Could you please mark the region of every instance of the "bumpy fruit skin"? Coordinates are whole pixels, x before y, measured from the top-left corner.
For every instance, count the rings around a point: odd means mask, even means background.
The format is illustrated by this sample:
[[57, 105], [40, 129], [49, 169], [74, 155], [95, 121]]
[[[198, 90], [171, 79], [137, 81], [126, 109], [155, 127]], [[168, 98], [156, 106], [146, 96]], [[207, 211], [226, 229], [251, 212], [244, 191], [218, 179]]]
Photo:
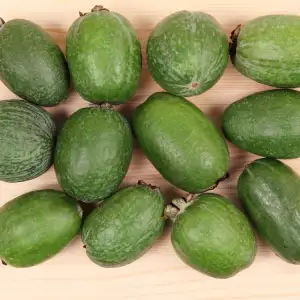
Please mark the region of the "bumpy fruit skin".
[[29, 180], [39, 176], [45, 172], [51, 165], [55, 141], [55, 124], [49, 113], [42, 108], [22, 100], [2, 100], [0, 103], [0, 142], [1, 146], [0, 157], [0, 180], [8, 182], [17, 182]]
[[27, 193], [12, 200], [0, 208], [0, 257], [5, 263], [15, 267], [28, 267], [36, 265], [48, 259], [56, 254], [64, 248], [79, 232], [81, 224], [82, 211], [76, 201], [61, 192], [53, 190], [42, 190]]
[[269, 243], [278, 256], [291, 263], [296, 264], [300, 264], [300, 223], [299, 219], [300, 209], [300, 178], [292, 169], [280, 161], [270, 158], [263, 158], [255, 161], [248, 165], [238, 180], [238, 194], [249, 216], [254, 223], [259, 233], [265, 241]]
[[69, 195], [85, 202], [93, 202], [102, 200], [116, 191], [126, 174], [131, 160], [133, 147], [131, 130], [127, 121], [120, 113], [109, 108], [100, 107], [90, 107], [81, 109], [73, 114], [66, 122], [57, 140], [57, 145], [55, 150], [54, 163], [57, 179], [64, 191]]
[[227, 38], [225, 33], [218, 22], [211, 16], [202, 12], [181, 11], [171, 15], [164, 19], [155, 27], [150, 36], [147, 45], [147, 55], [148, 67], [154, 79], [161, 87], [167, 91], [180, 96], [191, 96], [201, 94], [213, 86], [219, 79], [223, 73], [228, 63], [229, 50]]
[[239, 147], [250, 152], [261, 156], [286, 159], [300, 157], [300, 140], [296, 137], [300, 137], [300, 92], [293, 90], [272, 90], [256, 93], [246, 97], [230, 105], [225, 111], [223, 115], [223, 132], [227, 139]]
[[82, 231], [82, 240], [86, 247], [87, 254], [92, 261], [99, 265], [106, 267], [115, 267], [128, 264], [140, 257], [152, 246], [161, 235], [164, 229], [165, 221], [163, 217], [164, 203], [165, 202], [158, 188], [154, 189], [146, 185], [137, 185], [122, 189], [115, 194], [104, 201], [102, 205], [95, 209], [87, 218], [84, 223]]
[[0, 77], [4, 84], [13, 92], [20, 97], [35, 104], [43, 106], [52, 106], [56, 105], [68, 97], [69, 92], [70, 78], [69, 72], [65, 58], [61, 50], [49, 34], [41, 27], [31, 21], [20, 19], [14, 19], [0, 26]]
[[172, 229], [172, 233], [171, 237], [173, 246], [176, 252], [183, 261], [195, 269], [213, 277], [220, 278], [227, 278], [236, 274], [251, 265], [256, 255], [256, 242], [254, 234], [250, 225], [247, 219], [242, 212], [237, 209], [228, 199], [216, 194], [203, 194], [198, 196], [180, 212], [176, 218]]
[[128, 20], [118, 13], [108, 11], [103, 9], [99, 11], [93, 11], [82, 16], [74, 22], [69, 30], [67, 37], [67, 58], [75, 88], [84, 99], [90, 102], [96, 103], [107, 102], [111, 104], [121, 104], [132, 98], [136, 91], [140, 76], [142, 64], [141, 46], [136, 32]]
[[300, 87], [300, 55], [298, 50], [300, 46], [300, 33], [299, 29], [300, 23], [300, 17], [292, 15], [267, 15], [255, 19], [238, 28], [232, 37], [233, 43], [230, 50], [232, 62], [236, 69], [244, 75], [260, 83], [275, 87], [285, 88]]
[[208, 188], [217, 183], [219, 179], [225, 175], [228, 169], [229, 159], [227, 146], [221, 134], [212, 122], [193, 104], [181, 97], [164, 92], [153, 94], [141, 105], [136, 110], [133, 115], [133, 129], [138, 141], [148, 158], [163, 177], [177, 187], [186, 191], [196, 193]]

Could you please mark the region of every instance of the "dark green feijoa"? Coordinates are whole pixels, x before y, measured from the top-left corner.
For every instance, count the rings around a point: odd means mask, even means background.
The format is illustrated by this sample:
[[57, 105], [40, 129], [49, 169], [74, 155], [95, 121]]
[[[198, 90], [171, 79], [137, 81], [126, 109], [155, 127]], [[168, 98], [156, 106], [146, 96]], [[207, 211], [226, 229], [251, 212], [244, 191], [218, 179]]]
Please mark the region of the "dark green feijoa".
[[0, 103], [0, 180], [8, 182], [16, 182], [25, 181], [37, 177], [45, 172], [51, 165], [55, 139], [55, 124], [49, 113], [42, 108], [22, 100], [2, 100]]
[[243, 26], [239, 25], [233, 32], [231, 38], [232, 42], [230, 52], [232, 62], [236, 69], [244, 75], [260, 83], [275, 87], [287, 88], [300, 87], [300, 54], [298, 50], [300, 46], [300, 16], [290, 15], [265, 15], [250, 21]]
[[0, 77], [4, 84], [13, 92], [20, 97], [35, 104], [43, 106], [53, 106], [67, 98], [69, 91], [69, 72], [65, 58], [61, 50], [50, 35], [41, 27], [31, 21], [20, 19], [15, 19], [5, 23], [0, 21]]
[[279, 256], [288, 262], [295, 264], [300, 264], [300, 222], [299, 218], [300, 212], [300, 177], [289, 167], [283, 163], [275, 159], [269, 158], [263, 158], [255, 161], [248, 165], [238, 180], [238, 194], [248, 214], [256, 226], [259, 233], [263, 238], [273, 249]]
[[300, 120], [300, 92], [293, 90], [271, 90], [253, 94], [238, 101], [230, 105], [225, 111], [223, 117], [223, 131], [227, 139], [239, 147], [250, 152], [261, 156], [286, 159], [300, 157]]
[[96, 103], [107, 102], [111, 104], [120, 104], [125, 102], [131, 98], [135, 93], [139, 80], [142, 64], [141, 46], [136, 32], [128, 20], [123, 16], [117, 13], [109, 11], [101, 6], [95, 6], [90, 13], [83, 14], [74, 22], [69, 30], [67, 37], [67, 58], [75, 88], [84, 99], [90, 102]]
[[101, 200], [107, 197], [116, 191], [126, 174], [131, 160], [133, 147], [130, 127], [126, 119], [118, 112], [104, 105], [80, 109], [67, 120], [60, 133], [55, 151], [54, 163], [57, 179], [64, 191], [71, 196], [85, 202], [92, 202]]
[[64, 248], [79, 232], [81, 225], [82, 212], [80, 206], [71, 198], [61, 192], [53, 190], [41, 190], [27, 193], [12, 200], [0, 208], [0, 258], [5, 263], [15, 267], [28, 267], [36, 265], [48, 259], [56, 254]]
[[250, 224], [244, 214], [240, 211], [226, 198], [216, 194], [202, 194], [189, 201], [185, 199], [173, 199], [172, 205], [168, 205], [165, 210], [165, 215], [174, 221], [172, 230], [171, 239], [173, 247], [180, 258], [186, 263], [197, 270], [213, 277], [220, 278], [227, 278], [236, 274], [251, 265], [256, 255], [256, 240]]
[[177, 187], [189, 192], [197, 193], [207, 189], [218, 183], [225, 175], [228, 169], [229, 162], [229, 158], [227, 146], [221, 134], [213, 123], [194, 105], [185, 99], [165, 92], [154, 93], [148, 100], [139, 106], [134, 113], [133, 118], [133, 128], [138, 141], [148, 158], [163, 177]]
[[82, 231], [82, 240], [85, 245], [87, 254], [92, 261], [99, 265], [106, 267], [115, 267], [129, 264], [144, 254], [153, 245], [163, 232], [165, 221], [163, 217], [164, 205], [164, 199], [158, 188], [157, 188], [141, 182], [137, 185], [122, 189], [104, 201], [102, 205], [94, 210], [87, 218], [84, 223]]
[[228, 62], [229, 50], [227, 38], [225, 33], [218, 22], [211, 16], [205, 13], [197, 11], [193, 12], [187, 11], [180, 11], [169, 16], [162, 20], [153, 30], [148, 40], [147, 49], [147, 59], [149, 69], [154, 79], [161, 87], [167, 91], [180, 96], [191, 96], [201, 94], [213, 86], [219, 79], [224, 72]]

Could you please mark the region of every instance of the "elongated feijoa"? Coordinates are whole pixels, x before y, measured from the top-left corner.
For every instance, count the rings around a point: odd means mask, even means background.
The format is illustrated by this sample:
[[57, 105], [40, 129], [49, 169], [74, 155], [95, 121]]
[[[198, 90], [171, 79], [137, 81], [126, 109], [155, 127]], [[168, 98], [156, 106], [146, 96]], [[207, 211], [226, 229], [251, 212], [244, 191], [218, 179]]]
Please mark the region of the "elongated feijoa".
[[81, 225], [82, 210], [75, 200], [61, 192], [53, 190], [41, 190], [27, 193], [12, 200], [0, 208], [0, 257], [4, 263], [8, 264], [15, 267], [28, 267], [36, 265], [48, 259], [56, 254], [61, 250], [76, 236], [80, 229]]
[[153, 245], [163, 232], [165, 221], [163, 217], [164, 205], [164, 199], [158, 188], [144, 184], [142, 181], [137, 185], [122, 189], [107, 199], [88, 216], [84, 223], [82, 233], [82, 240], [85, 245], [87, 254], [92, 261], [104, 267], [115, 267], [128, 264], [141, 256]]
[[256, 81], [270, 86], [284, 88], [300, 87], [300, 54], [298, 50], [300, 46], [300, 33], [299, 29], [300, 23], [300, 16], [292, 15], [267, 15], [259, 17], [248, 22], [245, 25], [239, 26], [233, 32], [231, 39], [232, 40], [230, 52], [232, 62], [236, 69], [244, 75]]
[[293, 90], [284, 89], [282, 90], [278, 89], [255, 93], [231, 104], [225, 111], [223, 115], [223, 132], [227, 139], [239, 147], [250, 152], [261, 156], [286, 159], [300, 157], [300, 120], [300, 92]]
[[227, 146], [221, 134], [213, 123], [194, 105], [185, 99], [165, 92], [160, 92], [152, 95], [142, 104], [135, 111], [133, 117], [133, 128], [138, 141], [148, 158], [163, 177], [174, 185], [188, 192], [197, 193], [209, 188], [219, 182], [225, 175], [228, 169], [229, 162], [229, 158]]
[[264, 158], [256, 160], [246, 167], [238, 181], [238, 195], [245, 209], [257, 228], [258, 232], [280, 257], [289, 262], [295, 264], [300, 264], [300, 221], [299, 217], [300, 213], [300, 179], [299, 175], [286, 165], [278, 160], [270, 158]]
[[53, 106], [66, 99], [69, 93], [69, 87], [70, 83], [68, 67], [64, 55], [59, 47], [50, 35], [40, 26], [28, 20], [18, 19], [11, 20], [5, 23], [1, 18], [0, 27], [0, 77], [3, 83], [13, 92], [18, 96], [32, 103], [43, 106]]
[[141, 71], [142, 63], [141, 46], [136, 31], [127, 19], [123, 16], [117, 13], [109, 11], [101, 6], [95, 6], [90, 13], [83, 14], [73, 23], [68, 32], [67, 39], [67, 58], [75, 88], [84, 99], [90, 102], [96, 103], [107, 102], [111, 104], [120, 104], [125, 102], [133, 96], [137, 88]]

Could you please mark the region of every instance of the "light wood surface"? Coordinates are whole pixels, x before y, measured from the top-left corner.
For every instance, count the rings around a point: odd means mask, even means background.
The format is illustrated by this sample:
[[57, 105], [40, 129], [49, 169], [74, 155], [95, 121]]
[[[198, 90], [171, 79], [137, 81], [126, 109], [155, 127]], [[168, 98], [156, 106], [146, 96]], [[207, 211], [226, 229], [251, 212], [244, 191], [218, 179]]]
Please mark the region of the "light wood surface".
[[[300, 267], [285, 263], [274, 255], [269, 248], [260, 241], [257, 258], [252, 266], [231, 279], [223, 280], [212, 279], [189, 268], [180, 261], [171, 248], [170, 239], [170, 227], [165, 234], [153, 249], [136, 262], [122, 268], [106, 269], [99, 267], [89, 261], [85, 254], [80, 238], [71, 243], [64, 251], [47, 262], [33, 268], [17, 269], [0, 265], [0, 299], [7, 300], [70, 300], [94, 299], [111, 300], [180, 300], [184, 299], [197, 300], [300, 300]], [[150, 31], [160, 19], [173, 12], [184, 9], [189, 10], [200, 10], [214, 15], [223, 26], [228, 34], [236, 25], [261, 15], [275, 13], [289, 13], [300, 14], [300, 2], [296, 0], [275, 1], [211, 0], [153, 0], [149, 1], [137, 0], [104, 0], [100, 3], [88, 0], [83, 1], [73, 0], [0, 0], [1, 16], [6, 20], [17, 18], [29, 19], [41, 25], [49, 31], [64, 50], [66, 30], [78, 15], [78, 11], [87, 12], [96, 4], [101, 4], [109, 9], [124, 14], [137, 28], [144, 49]], [[230, 64], [221, 80], [209, 91], [199, 96], [188, 99], [197, 105], [219, 125], [222, 112], [228, 104], [253, 92], [269, 88], [242, 77]], [[147, 160], [140, 150], [136, 147], [133, 160], [124, 184], [134, 184], [139, 179], [160, 186], [168, 199], [181, 193], [163, 179]], [[35, 189], [52, 188], [59, 189], [52, 167], [47, 173], [37, 179], [15, 184], [0, 183], [0, 205], [19, 195]], [[231, 156], [230, 179], [220, 184], [216, 191], [238, 203], [236, 192], [236, 181], [243, 167], [256, 157], [230, 146]], [[128, 117], [134, 108], [153, 92], [161, 90], [152, 80], [144, 62], [142, 79], [135, 97], [128, 104], [118, 107]], [[87, 104], [73, 91], [68, 100], [56, 107], [49, 109], [60, 127], [69, 115]], [[16, 97], [0, 83], [0, 100]], [[285, 161], [300, 174], [300, 159]]]

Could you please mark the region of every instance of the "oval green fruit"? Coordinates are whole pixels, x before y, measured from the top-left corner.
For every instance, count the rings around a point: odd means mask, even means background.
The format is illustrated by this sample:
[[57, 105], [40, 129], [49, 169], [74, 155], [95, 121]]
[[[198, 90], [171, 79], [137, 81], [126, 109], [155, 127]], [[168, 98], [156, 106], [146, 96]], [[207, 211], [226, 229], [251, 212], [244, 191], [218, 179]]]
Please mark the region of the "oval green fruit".
[[42, 108], [22, 100], [2, 100], [0, 103], [0, 142], [1, 146], [0, 157], [0, 180], [8, 182], [16, 182], [25, 181], [37, 177], [45, 172], [51, 165], [55, 139], [55, 124], [49, 113]]
[[259, 233], [263, 238], [281, 258], [291, 263], [300, 264], [300, 222], [299, 218], [300, 212], [300, 177], [289, 167], [283, 163], [275, 159], [269, 158], [263, 158], [255, 161], [248, 165], [238, 180], [238, 194], [241, 201], [248, 214], [256, 226]]
[[5, 263], [15, 267], [27, 267], [36, 265], [55, 255], [67, 245], [79, 232], [81, 224], [82, 211], [76, 201], [61, 192], [53, 190], [42, 190], [27, 193], [12, 200], [0, 208], [0, 257]]
[[64, 191], [71, 196], [85, 202], [92, 202], [101, 200], [107, 197], [116, 191], [126, 174], [131, 160], [133, 147], [131, 129], [126, 119], [118, 112], [104, 106], [100, 107], [90, 107], [81, 109], [72, 115], [66, 122], [58, 138], [57, 145], [55, 151], [54, 163], [57, 179]]
[[69, 87], [70, 83], [68, 67], [64, 55], [59, 47], [48, 33], [41, 27], [31, 21], [19, 19], [16, 19], [0, 24], [0, 77], [4, 84], [13, 92], [20, 97], [35, 104], [43, 106], [53, 106], [66, 99], [69, 93]]
[[96, 6], [91, 13], [83, 14], [74, 22], [69, 30], [67, 37], [67, 58], [75, 88], [84, 99], [90, 102], [96, 103], [107, 102], [111, 104], [120, 104], [125, 102], [133, 96], [137, 88], [141, 71], [142, 63], [141, 46], [136, 32], [128, 20], [121, 15], [117, 13], [109, 11], [100, 6]]
[[300, 87], [300, 54], [298, 50], [300, 46], [300, 33], [299, 29], [300, 23], [300, 16], [288, 15], [266, 15], [255, 19], [242, 26], [238, 26], [231, 36], [232, 44], [230, 49], [232, 62], [236, 69], [244, 75], [260, 83], [275, 87], [287, 88]]
[[145, 102], [136, 109], [133, 116], [133, 128], [138, 141], [148, 158], [163, 177], [177, 187], [189, 192], [197, 193], [209, 188], [217, 183], [226, 173], [228, 168], [229, 162], [228, 150], [225, 142], [221, 134], [212, 122], [194, 105], [183, 98], [164, 92], [154, 94]]
[[140, 257], [153, 245], [163, 232], [165, 221], [163, 217], [164, 205], [164, 199], [158, 188], [141, 183], [141, 184], [122, 189], [110, 197], [106, 200], [88, 216], [84, 223], [82, 231], [82, 239], [89, 257], [95, 263], [105, 267], [115, 267], [128, 264]]
[[[254, 234], [248, 221], [244, 214], [240, 211], [226, 198], [216, 194], [208, 194], [200, 195], [188, 202], [183, 199], [173, 199], [173, 206], [166, 206], [166, 216], [171, 215], [174, 221], [171, 237], [173, 247], [180, 258], [186, 263], [197, 270], [213, 277], [220, 278], [227, 278], [236, 274], [251, 265], [256, 255], [256, 242]], [[174, 217], [174, 211], [178, 214]]]
[[286, 159], [300, 157], [300, 140], [294, 137], [300, 136], [300, 92], [293, 90], [272, 90], [268, 91], [260, 92], [251, 95], [231, 104], [225, 111], [223, 115], [223, 132], [227, 139], [239, 147], [250, 152], [261, 156]]
[[191, 96], [201, 94], [213, 86], [219, 79], [224, 72], [228, 62], [229, 49], [227, 38], [225, 33], [218, 22], [211, 16], [205, 13], [201, 12], [180, 11], [169, 16], [161, 21], [153, 30], [149, 38], [147, 46], [147, 55], [148, 67], [154, 79], [161, 87], [167, 91], [180, 96]]

